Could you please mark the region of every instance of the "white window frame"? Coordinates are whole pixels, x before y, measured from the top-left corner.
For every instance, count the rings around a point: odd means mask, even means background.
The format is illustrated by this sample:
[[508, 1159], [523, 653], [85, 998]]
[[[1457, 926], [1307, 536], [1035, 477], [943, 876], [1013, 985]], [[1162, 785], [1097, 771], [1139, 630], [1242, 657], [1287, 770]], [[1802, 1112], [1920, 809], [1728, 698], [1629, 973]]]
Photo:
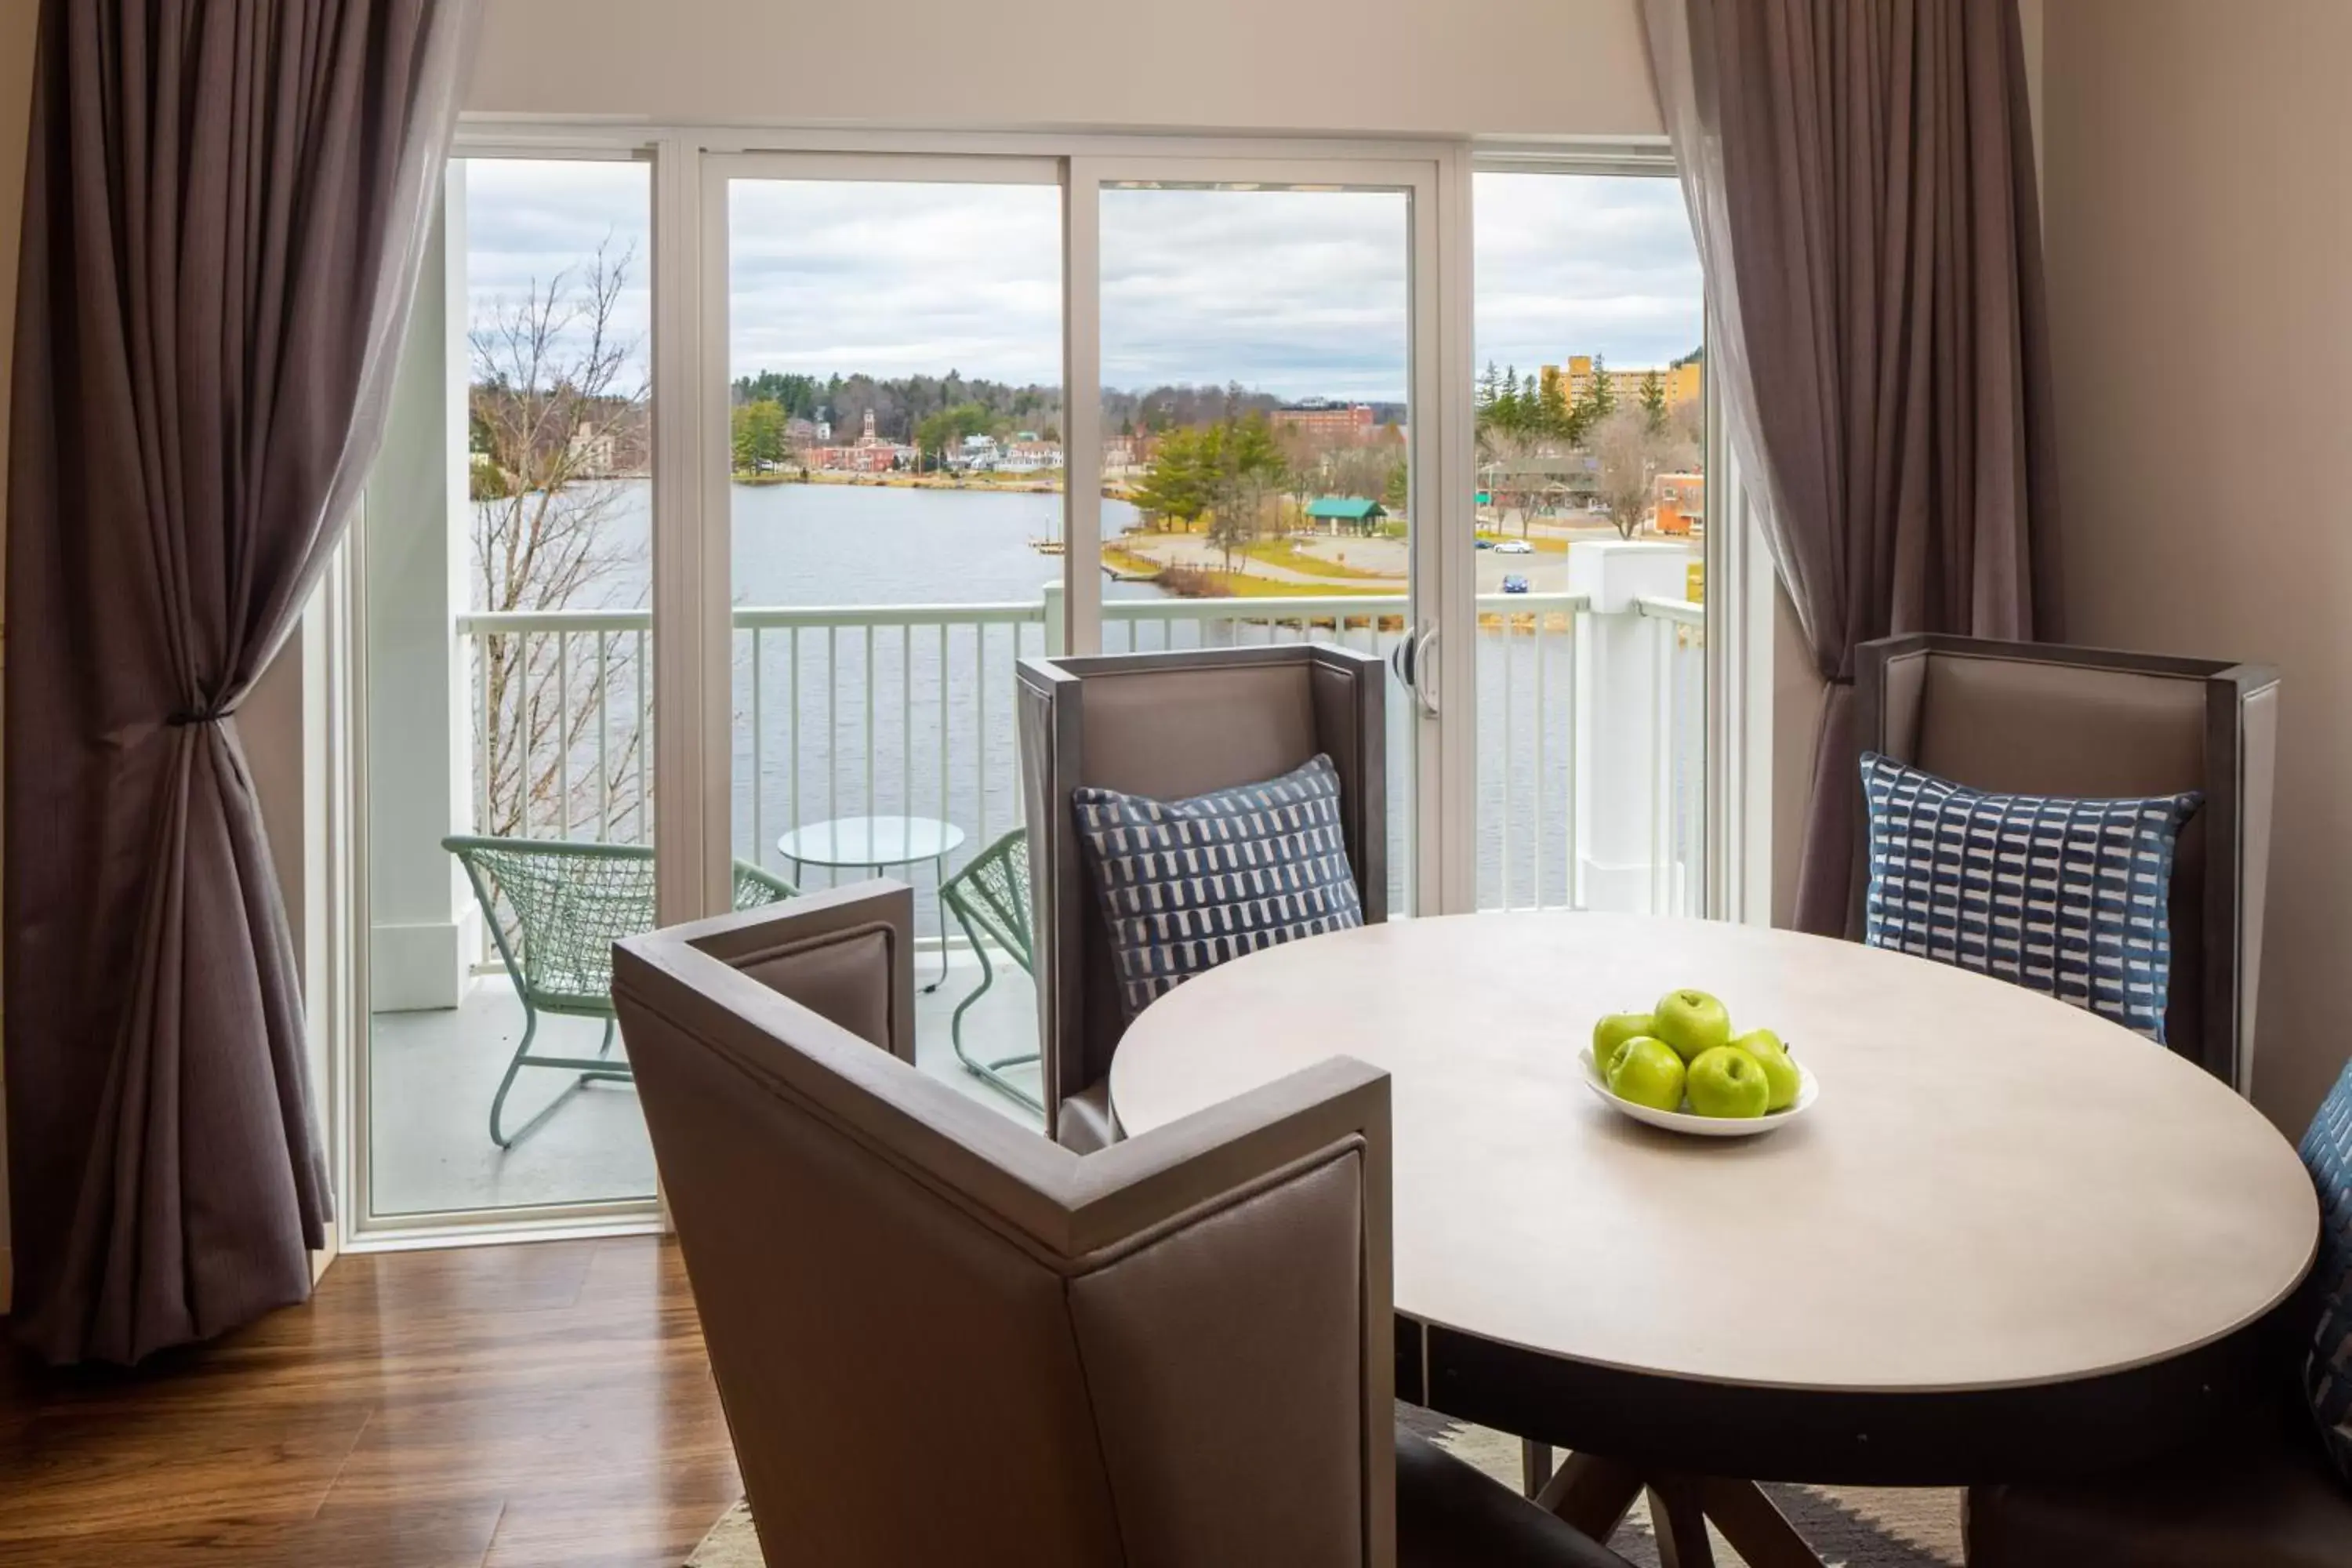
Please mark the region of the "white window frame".
[[[772, 178], [1061, 184], [1064, 191], [1065, 633], [1071, 653], [1099, 652], [1099, 203], [1103, 189], [1126, 182], [1317, 185], [1402, 190], [1410, 201], [1413, 515], [1434, 522], [1414, 530], [1412, 587], [1420, 632], [1441, 622], [1443, 595], [1458, 591], [1464, 614], [1475, 589], [1466, 563], [1469, 427], [1465, 410], [1458, 435], [1448, 428], [1445, 376], [1468, 366], [1466, 344], [1447, 363], [1449, 334], [1441, 324], [1455, 292], [1466, 311], [1468, 275], [1445, 240], [1456, 209], [1466, 230], [1466, 205], [1456, 199], [1466, 166], [1454, 144], [1285, 139], [824, 132], [766, 132], [743, 142], [706, 137], [698, 150], [698, 222], [671, 234], [657, 220], [656, 241], [697, 247], [686, 268], [698, 279], [703, 355], [724, 353], [728, 340], [726, 185], [734, 179]], [[1475, 824], [1446, 810], [1447, 795], [1475, 784], [1472, 742], [1450, 741], [1433, 714], [1415, 727], [1413, 867], [1407, 881], [1426, 913], [1465, 911], [1475, 900], [1475, 872], [1440, 871], [1475, 850]], [[724, 507], [706, 510], [699, 542], [672, 564], [677, 574], [701, 574], [701, 614], [721, 635], [698, 646], [699, 688], [667, 710], [699, 714], [705, 758], [729, 756], [731, 637], [726, 631], [731, 570]], [[728, 473], [726, 379], [703, 360], [693, 367], [701, 427], [688, 447], [665, 447], [658, 408], [689, 389], [664, 380], [656, 342], [656, 510], [665, 456], [698, 465], [697, 502], [723, 493]], [[705, 812], [701, 838], [678, 851], [697, 856], [698, 911], [725, 908], [731, 851], [730, 779], [698, 774]], [[1466, 561], [1447, 573], [1445, 540], [1458, 533]], [[656, 631], [656, 703], [669, 694]], [[1438, 711], [1471, 712], [1468, 695], [1438, 700]], [[663, 576], [657, 529], [656, 578]]]
[[[657, 911], [668, 922], [728, 907], [730, 833], [730, 569], [724, 501], [727, 459], [725, 336], [725, 179], [764, 168], [855, 178], [1060, 180], [1064, 186], [1066, 505], [1094, 507], [1098, 486], [1099, 366], [1099, 192], [1105, 182], [1139, 178], [1372, 185], [1412, 191], [1412, 587], [1416, 631], [1475, 625], [1473, 175], [1486, 170], [1672, 177], [1662, 141], [1523, 145], [1465, 141], [719, 128], [470, 118], [461, 122], [451, 156], [645, 160], [652, 164], [653, 452], [655, 518], [703, 518], [702, 527], [654, 527], [656, 790], [699, 809], [656, 814]], [[309, 743], [331, 763], [345, 820], [329, 847], [335, 910], [313, 909], [315, 946], [338, 980], [312, 1007], [330, 1016], [331, 1102], [321, 1107], [335, 1146], [341, 1244], [349, 1251], [647, 1232], [664, 1224], [658, 1199], [373, 1217], [368, 1190], [364, 553], [356, 552], [329, 627], [338, 700]], [[1732, 522], [1707, 529], [1706, 913], [1763, 924], [1770, 908], [1772, 573], [1752, 530], [1712, 377], [1708, 381], [1709, 514]], [[1416, 879], [1423, 914], [1476, 909], [1475, 659], [1443, 657], [1434, 659], [1436, 709], [1471, 721], [1416, 726]], [[1098, 532], [1093, 516], [1065, 531], [1068, 608], [1072, 651], [1099, 648]]]
[[[1706, 475], [1708, 522], [1703, 542], [1706, 661], [1703, 823], [1706, 918], [1769, 926], [1771, 901], [1773, 570], [1756, 527], [1727, 426], [1717, 376], [1705, 377]], [[1676, 163], [1664, 138], [1539, 143], [1485, 141], [1474, 143], [1474, 172], [1678, 179]], [[1710, 308], [1704, 330], [1710, 342], [1717, 330]]]

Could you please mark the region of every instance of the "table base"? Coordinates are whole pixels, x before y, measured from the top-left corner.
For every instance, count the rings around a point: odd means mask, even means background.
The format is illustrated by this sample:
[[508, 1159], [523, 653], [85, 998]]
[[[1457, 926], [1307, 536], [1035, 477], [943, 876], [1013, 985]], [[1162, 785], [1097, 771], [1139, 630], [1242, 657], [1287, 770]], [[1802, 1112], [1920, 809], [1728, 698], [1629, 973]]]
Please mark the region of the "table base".
[[1713, 1568], [1714, 1557], [1707, 1529], [1710, 1522], [1750, 1568], [1825, 1568], [1822, 1562], [1756, 1483], [1748, 1480], [1646, 1471], [1629, 1463], [1577, 1452], [1570, 1455], [1538, 1494], [1537, 1500], [1592, 1540], [1606, 1542], [1641, 1494], [1648, 1493], [1652, 1521], [1663, 1568]]

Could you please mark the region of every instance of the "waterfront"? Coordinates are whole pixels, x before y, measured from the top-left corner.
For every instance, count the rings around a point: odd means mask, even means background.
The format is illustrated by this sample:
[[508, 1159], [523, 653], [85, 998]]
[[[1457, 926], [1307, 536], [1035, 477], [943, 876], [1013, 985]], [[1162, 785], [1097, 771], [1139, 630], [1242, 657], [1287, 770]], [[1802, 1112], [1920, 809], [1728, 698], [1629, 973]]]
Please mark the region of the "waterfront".
[[[1061, 495], [829, 484], [730, 486], [731, 597], [740, 613], [734, 656], [731, 835], [736, 854], [793, 876], [774, 853], [775, 838], [793, 826], [834, 816], [902, 813], [946, 817], [968, 836], [950, 868], [1018, 822], [1013, 668], [1016, 657], [1045, 651], [1045, 589], [1060, 579], [1061, 558], [1037, 553], [1030, 542], [1059, 532]], [[1478, 637], [1478, 852], [1482, 905], [1569, 902], [1569, 808], [1575, 654], [1572, 637], [1485, 627]], [[649, 485], [621, 483], [607, 540], [622, 564], [576, 607], [640, 609], [646, 602]], [[1202, 614], [1154, 625], [1108, 618], [1108, 648], [1298, 637], [1298, 630], [1214, 617], [1250, 600], [1199, 601]], [[1411, 799], [1405, 768], [1410, 698], [1391, 683], [1392, 864], [1402, 877]], [[1695, 762], [1700, 704], [1696, 688], [1676, 692], [1673, 706]], [[1104, 582], [1110, 601], [1165, 600], [1153, 584]], [[1102, 502], [1105, 535], [1117, 537], [1136, 515], [1124, 502]], [[1503, 557], [1482, 552], [1480, 567], [1563, 563], [1563, 555]], [[1678, 780], [1675, 816], [1695, 814], [1696, 767]], [[1349, 641], [1384, 653], [1395, 636], [1358, 629]], [[1677, 661], [1677, 687], [1696, 679], [1696, 661]], [[927, 885], [919, 891], [926, 930], [935, 919]], [[822, 615], [822, 611], [889, 611], [886, 617]]]

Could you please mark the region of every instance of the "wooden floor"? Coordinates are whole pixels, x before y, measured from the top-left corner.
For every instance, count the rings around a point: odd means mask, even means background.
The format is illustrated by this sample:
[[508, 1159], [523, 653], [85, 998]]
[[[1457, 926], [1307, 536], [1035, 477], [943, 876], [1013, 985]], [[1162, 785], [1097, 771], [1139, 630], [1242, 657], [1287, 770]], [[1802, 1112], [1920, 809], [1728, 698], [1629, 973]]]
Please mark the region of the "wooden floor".
[[282, 1312], [220, 1343], [129, 1374], [53, 1373], [0, 1349], [0, 1564], [66, 1568], [233, 1563], [244, 1568], [441, 1568], [445, 1565], [677, 1565], [740, 1489], [676, 1246], [648, 1238], [349, 1257], [331, 1267], [310, 1306]]

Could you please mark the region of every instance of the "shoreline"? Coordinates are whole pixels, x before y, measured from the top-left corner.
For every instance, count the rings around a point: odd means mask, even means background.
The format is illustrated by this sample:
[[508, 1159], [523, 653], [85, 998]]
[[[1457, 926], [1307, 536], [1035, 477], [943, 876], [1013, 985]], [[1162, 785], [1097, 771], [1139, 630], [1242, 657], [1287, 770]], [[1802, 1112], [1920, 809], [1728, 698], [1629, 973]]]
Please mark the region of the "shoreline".
[[[792, 471], [754, 474], [740, 471], [730, 472], [730, 483], [751, 489], [798, 484], [824, 485], [846, 488], [880, 488], [1023, 495], [1062, 494], [1066, 487], [1060, 479], [975, 479], [971, 477], [934, 473], [884, 472], [868, 473], [831, 470]], [[1132, 498], [1125, 486], [1107, 482], [1101, 487], [1102, 499], [1126, 501]]]

